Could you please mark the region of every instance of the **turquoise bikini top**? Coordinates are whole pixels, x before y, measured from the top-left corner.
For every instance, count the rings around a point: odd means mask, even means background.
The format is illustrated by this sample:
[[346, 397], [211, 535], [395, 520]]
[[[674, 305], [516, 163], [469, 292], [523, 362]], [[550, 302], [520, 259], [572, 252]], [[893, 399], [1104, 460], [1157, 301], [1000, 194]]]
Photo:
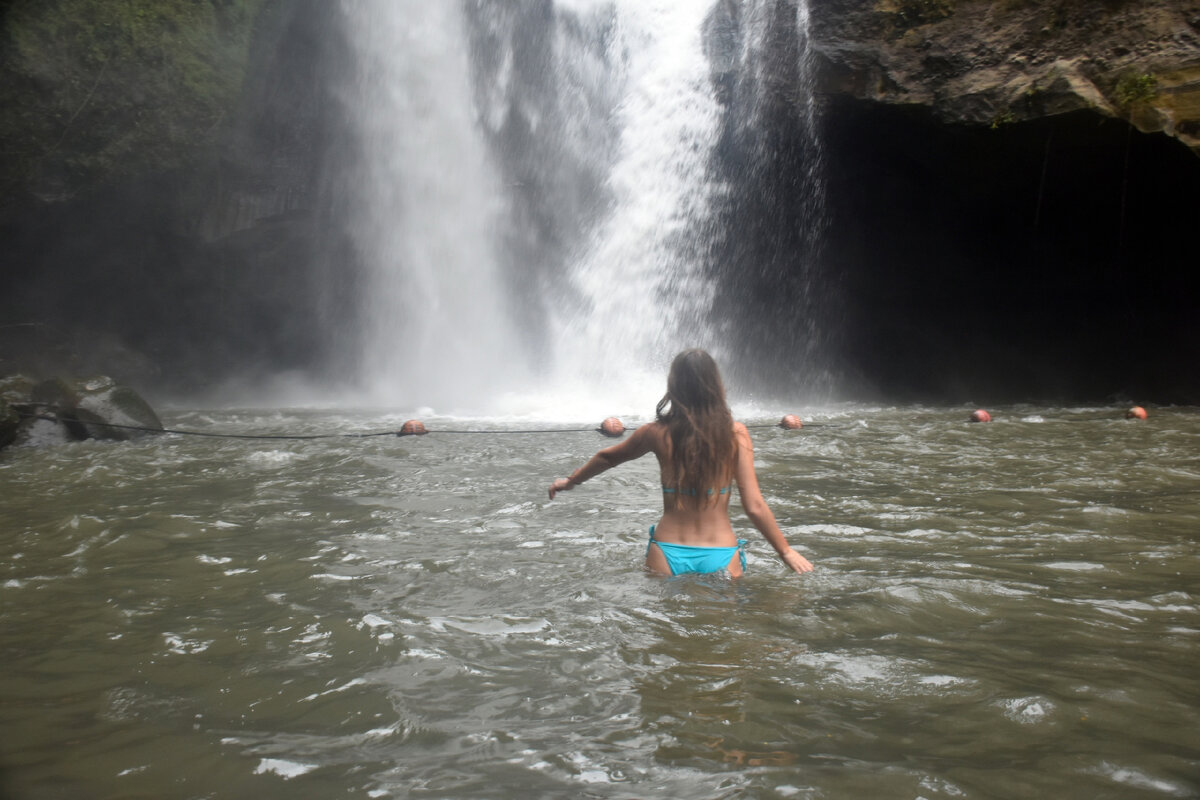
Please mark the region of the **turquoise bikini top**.
[[[721, 496], [727, 494], [732, 490], [732, 483], [730, 486], [722, 487], [718, 490], [711, 488], [705, 490], [705, 495], [712, 496], [717, 490]], [[678, 490], [680, 495], [689, 496], [697, 496], [700, 492], [695, 489], [685, 489], [683, 490]], [[664, 494], [675, 494], [677, 490], [670, 487], [663, 486], [662, 490]]]

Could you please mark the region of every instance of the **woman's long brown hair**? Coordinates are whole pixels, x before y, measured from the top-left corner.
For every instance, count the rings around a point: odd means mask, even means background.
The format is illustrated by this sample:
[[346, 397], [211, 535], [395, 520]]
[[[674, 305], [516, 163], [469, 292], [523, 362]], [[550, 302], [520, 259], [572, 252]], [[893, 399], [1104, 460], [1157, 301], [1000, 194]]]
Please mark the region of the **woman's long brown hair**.
[[717, 501], [719, 488], [731, 482], [736, 453], [732, 416], [726, 401], [724, 386], [716, 363], [705, 350], [691, 349], [679, 353], [672, 363], [668, 377], [667, 393], [657, 405], [655, 418], [667, 428], [671, 445], [670, 461], [672, 466], [673, 485], [666, 487], [675, 489], [677, 503], [683, 503], [683, 498], [694, 495], [700, 505]]

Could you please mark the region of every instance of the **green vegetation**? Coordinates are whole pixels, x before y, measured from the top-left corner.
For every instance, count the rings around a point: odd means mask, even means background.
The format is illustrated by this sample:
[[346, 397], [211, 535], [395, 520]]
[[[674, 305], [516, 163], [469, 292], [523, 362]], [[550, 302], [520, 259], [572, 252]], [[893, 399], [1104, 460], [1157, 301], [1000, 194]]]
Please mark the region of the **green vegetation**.
[[167, 169], [185, 164], [211, 142], [240, 95], [255, 21], [265, 0], [14, 0], [5, 12], [0, 70], [0, 104], [7, 112], [0, 116], [0, 195], [24, 186], [44, 193], [69, 192], [113, 176]]
[[1151, 73], [1128, 73], [1118, 80], [1114, 92], [1117, 102], [1123, 107], [1128, 108], [1151, 100], [1157, 95], [1157, 79]]

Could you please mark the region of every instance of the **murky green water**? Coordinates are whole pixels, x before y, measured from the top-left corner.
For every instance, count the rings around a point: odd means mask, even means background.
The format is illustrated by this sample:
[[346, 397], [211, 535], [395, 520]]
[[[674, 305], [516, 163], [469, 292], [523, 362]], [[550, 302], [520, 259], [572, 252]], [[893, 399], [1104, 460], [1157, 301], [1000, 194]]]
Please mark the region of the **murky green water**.
[[[87, 443], [0, 453], [0, 655], [0, 759], [13, 798], [521, 797], [1136, 798], [1200, 796], [1200, 413], [1195, 409], [1155, 409], [1147, 422], [1125, 422], [1119, 409], [992, 408], [996, 423], [967, 425], [965, 409], [835, 408], [811, 417], [837, 427], [754, 431], [761, 482], [789, 537], [818, 567], [803, 579], [785, 573], [756, 534], [747, 578], [649, 579], [640, 570], [646, 532], [660, 502], [652, 458], [639, 461], [548, 504], [544, 487], [604, 443], [595, 433], [471, 435], [271, 442], [165, 437], [124, 444]], [[310, 432], [393, 429], [401, 420], [372, 415], [282, 411], [169, 413], [168, 425], [209, 430]], [[454, 428], [498, 428], [502, 422], [455, 420]]]

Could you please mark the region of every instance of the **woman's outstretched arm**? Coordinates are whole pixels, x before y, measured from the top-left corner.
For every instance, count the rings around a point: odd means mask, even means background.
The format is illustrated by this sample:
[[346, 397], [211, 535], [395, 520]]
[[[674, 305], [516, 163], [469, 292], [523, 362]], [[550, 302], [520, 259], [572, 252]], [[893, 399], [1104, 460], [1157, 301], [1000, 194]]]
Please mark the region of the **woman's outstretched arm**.
[[762, 495], [755, 470], [753, 445], [747, 429], [740, 423], [735, 423], [735, 438], [737, 445], [737, 460], [735, 476], [743, 508], [753, 524], [774, 549], [787, 566], [797, 573], [809, 572], [814, 568], [809, 561], [789, 546], [772, 512]]
[[641, 457], [652, 450], [655, 440], [655, 423], [639, 426], [626, 440], [598, 452], [568, 478], [559, 478], [552, 483], [549, 489], [549, 497], [552, 501], [558, 492], [566, 491], [605, 471], [622, 463]]

